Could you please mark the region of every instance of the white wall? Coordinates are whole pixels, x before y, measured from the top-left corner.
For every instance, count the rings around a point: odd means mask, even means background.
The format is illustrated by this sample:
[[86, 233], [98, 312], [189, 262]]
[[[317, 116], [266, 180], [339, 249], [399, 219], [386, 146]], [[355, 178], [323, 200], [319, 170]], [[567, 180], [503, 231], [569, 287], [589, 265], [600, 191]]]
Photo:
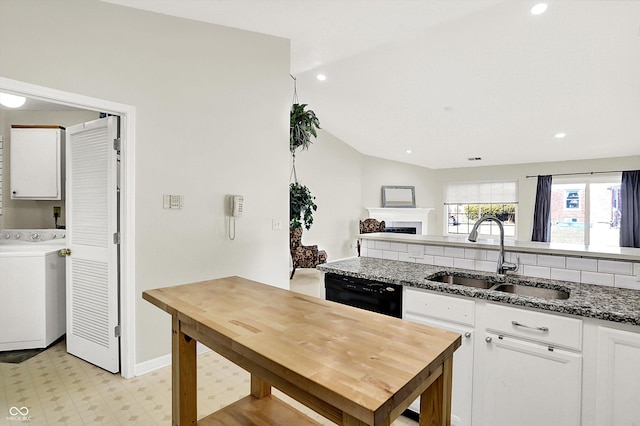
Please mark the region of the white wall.
[[58, 220], [59, 225], [65, 225], [65, 200], [54, 201], [34, 200], [11, 200], [10, 160], [11, 140], [10, 135], [11, 125], [57, 125], [66, 127], [99, 118], [99, 113], [92, 111], [32, 111], [10, 110], [0, 110], [0, 114], [3, 118], [0, 122], [4, 121], [5, 125], [0, 128], [0, 134], [4, 133], [4, 151], [5, 159], [3, 173], [3, 213], [0, 217], [0, 228], [54, 228], [53, 207], [57, 206], [61, 207], [61, 216]]
[[[147, 289], [230, 275], [238, 275], [288, 288], [288, 230], [271, 231], [271, 219], [286, 221], [288, 216], [288, 116], [290, 97], [289, 40], [146, 12], [91, 0], [2, 0], [0, 4], [0, 76], [78, 94], [136, 106], [136, 294], [136, 362], [140, 363], [170, 353], [170, 325], [169, 316], [141, 299], [140, 294]], [[237, 222], [236, 241], [227, 239], [223, 202], [225, 194], [245, 195], [245, 214]], [[162, 194], [182, 194], [185, 198], [184, 210], [162, 210]]]
[[303, 244], [308, 245], [316, 244], [327, 252], [328, 261], [357, 255], [355, 246], [362, 203], [360, 196], [361, 191], [362, 155], [326, 131], [320, 130], [317, 138], [307, 151], [297, 151], [296, 156], [296, 169], [299, 182], [307, 186], [315, 197], [318, 208], [314, 215], [314, 222], [310, 230], [303, 230]]
[[[640, 156], [558, 162], [516, 164], [512, 165], [443, 169], [435, 170], [399, 162], [363, 155], [349, 147], [326, 131], [322, 131], [317, 140], [308, 151], [298, 154], [297, 169], [301, 181], [308, 186], [317, 197], [318, 211], [314, 216], [315, 220], [312, 229], [304, 234], [304, 244], [316, 244], [326, 249], [331, 260], [355, 255], [355, 236], [358, 232], [358, 220], [367, 216], [364, 207], [381, 207], [381, 185], [402, 185], [415, 186], [417, 207], [434, 208], [429, 217], [429, 235], [443, 235], [444, 213], [443, 189], [447, 182], [506, 180], [517, 180], [519, 184], [519, 201], [518, 240], [530, 241], [536, 191], [536, 178], [525, 179], [527, 175], [566, 173], [633, 170], [640, 168]], [[360, 188], [355, 187], [355, 182], [360, 182]]]
[[[358, 221], [367, 217], [366, 207], [381, 207], [381, 186], [386, 185], [402, 185], [415, 186], [417, 207], [434, 207], [435, 202], [441, 202], [441, 196], [434, 196], [434, 187], [435, 171], [414, 165], [367, 156], [360, 153], [322, 129], [308, 151], [299, 151], [296, 155], [296, 168], [299, 181], [308, 187], [316, 198], [318, 209], [314, 216], [314, 223], [310, 230], [303, 232], [303, 244], [316, 244], [327, 251], [329, 261], [357, 255], [356, 236], [359, 231]], [[438, 223], [434, 215], [430, 215], [430, 230]], [[435, 215], [441, 214], [440, 210], [435, 210]]]
[[[435, 193], [435, 189], [432, 183], [435, 175], [433, 170], [419, 166], [367, 156], [363, 156], [362, 195], [362, 207], [382, 207], [381, 186], [415, 186], [416, 207], [423, 208], [432, 208], [439, 199]], [[428, 234], [432, 234], [437, 222], [437, 216], [442, 213], [437, 209], [429, 214]], [[363, 218], [367, 216], [365, 210]]]
[[[3, 145], [2, 149], [0, 149], [0, 194], [1, 192], [0, 200], [3, 200], [4, 195], [7, 190], [7, 186], [6, 182], [2, 182], [6, 179], [4, 176], [4, 169], [8, 166], [5, 164], [9, 161], [9, 157], [5, 152], [4, 145], [8, 139], [8, 134], [5, 128], [5, 115], [0, 110], [0, 136], [3, 141], [2, 145]], [[4, 205], [0, 205], [0, 229], [4, 228], [3, 227], [3, 214]]]
[[532, 232], [534, 208], [537, 182], [536, 178], [526, 178], [527, 175], [541, 175], [565, 173], [635, 170], [640, 168], [640, 156], [626, 157], [541, 163], [531, 163], [511, 165], [444, 169], [436, 170], [432, 188], [433, 193], [437, 196], [434, 201], [434, 205], [439, 213], [437, 224], [432, 235], [442, 235], [443, 229], [443, 187], [446, 182], [485, 181], [492, 180], [517, 180], [519, 184], [519, 196], [517, 234], [517, 240], [530, 241]]

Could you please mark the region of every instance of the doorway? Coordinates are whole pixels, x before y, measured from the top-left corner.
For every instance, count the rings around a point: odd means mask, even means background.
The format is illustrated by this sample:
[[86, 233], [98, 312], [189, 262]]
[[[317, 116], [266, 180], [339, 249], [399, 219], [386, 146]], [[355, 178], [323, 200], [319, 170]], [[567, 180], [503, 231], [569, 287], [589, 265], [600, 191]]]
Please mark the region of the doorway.
[[135, 107], [128, 105], [66, 92], [0, 77], [0, 91], [52, 103], [119, 116], [121, 123], [121, 137], [122, 141], [120, 170], [118, 176], [120, 183], [120, 204], [118, 208], [118, 212], [120, 219], [120, 236], [121, 240], [119, 264], [120, 290], [119, 300], [121, 325], [120, 330], [120, 375], [125, 378], [135, 377], [135, 234], [134, 230], [135, 220]]

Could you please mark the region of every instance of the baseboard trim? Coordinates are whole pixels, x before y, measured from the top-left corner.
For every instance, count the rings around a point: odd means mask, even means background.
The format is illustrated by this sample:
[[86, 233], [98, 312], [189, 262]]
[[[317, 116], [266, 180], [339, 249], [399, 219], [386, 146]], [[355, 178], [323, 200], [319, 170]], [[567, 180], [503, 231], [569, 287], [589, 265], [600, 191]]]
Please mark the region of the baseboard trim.
[[[171, 353], [153, 359], [136, 364], [135, 373], [135, 377], [141, 376], [171, 365]], [[197, 341], [196, 350], [197, 355], [199, 355], [211, 351], [211, 349], [204, 345], [198, 342]]]

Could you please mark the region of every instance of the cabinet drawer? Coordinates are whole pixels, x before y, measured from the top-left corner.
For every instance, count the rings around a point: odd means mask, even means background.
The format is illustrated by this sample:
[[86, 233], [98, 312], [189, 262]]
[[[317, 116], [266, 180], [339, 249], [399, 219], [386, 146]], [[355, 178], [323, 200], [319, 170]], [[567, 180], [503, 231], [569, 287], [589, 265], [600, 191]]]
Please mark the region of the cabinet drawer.
[[475, 324], [475, 302], [471, 300], [467, 300], [456, 297], [436, 294], [416, 289], [405, 288], [405, 298], [404, 302], [405, 312], [407, 313], [445, 320], [471, 326]]
[[557, 315], [498, 305], [488, 304], [486, 311], [486, 328], [501, 333], [528, 339], [555, 346], [560, 346], [578, 350], [582, 350], [582, 319], [569, 318]]

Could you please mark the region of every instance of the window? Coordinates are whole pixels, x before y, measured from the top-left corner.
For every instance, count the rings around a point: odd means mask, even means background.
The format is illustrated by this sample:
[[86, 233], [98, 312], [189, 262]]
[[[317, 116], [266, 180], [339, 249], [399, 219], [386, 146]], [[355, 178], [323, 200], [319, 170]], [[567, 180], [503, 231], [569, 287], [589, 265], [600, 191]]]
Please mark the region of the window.
[[551, 242], [558, 243], [570, 243], [583, 245], [606, 246], [619, 246], [620, 208], [620, 183], [621, 175], [596, 178], [590, 178], [581, 182], [562, 180], [552, 184], [551, 215]]
[[[477, 220], [485, 214], [492, 214], [501, 220], [507, 237], [516, 237], [517, 204], [517, 181], [507, 181], [505, 182], [483, 182], [451, 183], [445, 184], [445, 214], [448, 219], [445, 226], [445, 233], [451, 235], [465, 235], [469, 233]], [[481, 235], [492, 237], [500, 236], [499, 227], [495, 222], [484, 222], [478, 230]]]

